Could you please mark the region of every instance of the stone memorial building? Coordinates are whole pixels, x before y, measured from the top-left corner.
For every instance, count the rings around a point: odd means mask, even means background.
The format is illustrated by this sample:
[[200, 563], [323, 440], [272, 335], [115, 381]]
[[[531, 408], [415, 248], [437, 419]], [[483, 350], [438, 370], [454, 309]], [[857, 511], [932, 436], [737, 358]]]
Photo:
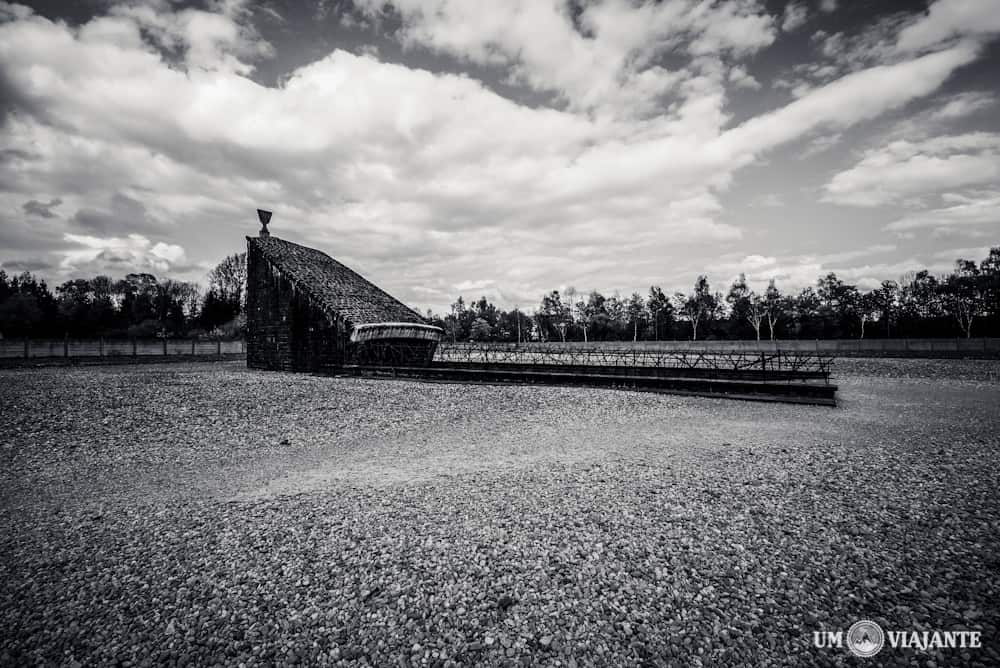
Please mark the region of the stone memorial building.
[[258, 237], [247, 237], [247, 367], [278, 370], [315, 371], [340, 367], [346, 364], [421, 366], [428, 364], [441, 337], [441, 329], [426, 324], [420, 315], [355, 272], [321, 251], [271, 236], [266, 228], [271, 214], [260, 211], [262, 227]]

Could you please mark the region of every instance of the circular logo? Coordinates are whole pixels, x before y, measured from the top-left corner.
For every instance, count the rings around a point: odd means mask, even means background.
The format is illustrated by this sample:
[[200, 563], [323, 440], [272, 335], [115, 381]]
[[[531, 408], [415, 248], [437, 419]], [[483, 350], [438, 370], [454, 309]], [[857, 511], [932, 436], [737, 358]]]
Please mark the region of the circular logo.
[[864, 658], [875, 656], [884, 646], [884, 632], [878, 624], [869, 620], [862, 620], [853, 624], [847, 632], [846, 643], [849, 650], [856, 656]]

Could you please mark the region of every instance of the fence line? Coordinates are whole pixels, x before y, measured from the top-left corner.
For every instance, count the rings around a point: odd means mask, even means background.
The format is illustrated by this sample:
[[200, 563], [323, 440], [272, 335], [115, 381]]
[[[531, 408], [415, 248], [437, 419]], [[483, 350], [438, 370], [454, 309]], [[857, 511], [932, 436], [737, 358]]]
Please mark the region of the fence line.
[[0, 359], [25, 359], [97, 357], [119, 358], [124, 357], [167, 357], [190, 356], [199, 357], [245, 354], [245, 342], [241, 340], [235, 341], [207, 341], [179, 339], [135, 339], [131, 340], [115, 339], [46, 339], [42, 340], [20, 339], [0, 339]]
[[[645, 341], [631, 342], [612, 341], [602, 342], [558, 342], [494, 343], [488, 344], [495, 347], [528, 349], [533, 348], [552, 349], [562, 347], [570, 350], [609, 348], [629, 348], [643, 350], [697, 351], [782, 352], [818, 353], [837, 356], [889, 355], [902, 357], [961, 356], [975, 356], [1000, 357], [1000, 338], [984, 338], [967, 339], [838, 339], [816, 340], [774, 340]], [[441, 342], [440, 348], [459, 348], [472, 344]]]
[[[884, 339], [788, 340], [764, 341], [746, 340], [604, 342], [490, 343], [490, 347], [498, 349], [565, 348], [569, 350], [595, 349], [612, 347], [641, 350], [686, 351], [787, 352], [816, 353], [838, 356], [887, 355], [906, 357], [961, 356], [1000, 357], [1000, 338], [975, 338], [971, 339]], [[211, 341], [180, 339], [0, 339], [0, 359], [135, 357], [223, 356], [244, 355], [246, 351], [245, 341]], [[447, 354], [448, 349], [458, 349], [471, 344], [442, 342], [439, 347], [441, 353]]]

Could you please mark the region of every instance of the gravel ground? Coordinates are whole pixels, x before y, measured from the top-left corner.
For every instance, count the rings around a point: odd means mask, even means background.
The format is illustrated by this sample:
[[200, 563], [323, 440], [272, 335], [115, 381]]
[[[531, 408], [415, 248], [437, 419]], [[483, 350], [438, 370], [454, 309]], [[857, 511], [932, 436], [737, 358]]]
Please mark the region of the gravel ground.
[[841, 630], [866, 617], [891, 630], [980, 630], [984, 648], [921, 651], [886, 647], [869, 665], [999, 665], [1000, 583], [1000, 361], [850, 360], [837, 360], [838, 409], [572, 388], [460, 386], [249, 372], [240, 363], [0, 370], [0, 664], [24, 664], [677, 665], [855, 665], [846, 649], [814, 649], [812, 631]]

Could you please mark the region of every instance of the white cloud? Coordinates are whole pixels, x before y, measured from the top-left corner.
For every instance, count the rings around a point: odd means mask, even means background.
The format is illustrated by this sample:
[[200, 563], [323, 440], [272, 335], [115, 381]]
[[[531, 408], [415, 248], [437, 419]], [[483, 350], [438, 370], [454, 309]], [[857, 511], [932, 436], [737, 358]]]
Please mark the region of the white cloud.
[[961, 36], [985, 36], [1000, 33], [1000, 12], [995, 2], [988, 0], [938, 0], [929, 6], [928, 14], [920, 20], [908, 26], [900, 32], [897, 43], [897, 48], [902, 51], [911, 52], [932, 48], [948, 40]]
[[997, 100], [994, 94], [978, 91], [969, 91], [952, 96], [939, 108], [932, 112], [930, 120], [939, 121], [947, 121], [972, 115], [980, 111], [996, 106]]
[[936, 90], [955, 69], [974, 60], [979, 52], [973, 43], [962, 42], [947, 49], [893, 65], [879, 66], [853, 73], [824, 86], [810, 91], [781, 109], [751, 119], [721, 136], [717, 146], [724, 150], [739, 154], [745, 151], [762, 150], [776, 146], [801, 136], [819, 127], [842, 128], [874, 117]]
[[781, 28], [785, 32], [791, 32], [796, 30], [807, 22], [809, 13], [808, 8], [803, 3], [795, 2], [789, 2], [786, 6]]
[[133, 234], [121, 238], [117, 237], [104, 238], [84, 235], [66, 234], [64, 240], [77, 247], [63, 251], [62, 268], [76, 272], [122, 274], [126, 272], [168, 272], [178, 267], [183, 267], [187, 260], [185, 249], [178, 245], [161, 242], [154, 243], [143, 235]]
[[761, 88], [761, 85], [757, 79], [747, 72], [745, 68], [741, 66], [735, 66], [730, 69], [728, 78], [731, 83], [737, 87], [757, 90]]
[[745, 257], [742, 261], [741, 266], [752, 271], [758, 271], [765, 268], [773, 266], [776, 262], [776, 258], [772, 256], [763, 256], [756, 254]]
[[900, 140], [866, 153], [861, 161], [849, 169], [836, 174], [825, 187], [824, 201], [855, 206], [876, 206], [903, 201], [909, 197], [932, 194], [942, 190], [995, 182], [1000, 176], [1000, 134], [982, 133], [971, 133], [963, 135], [946, 136], [915, 142]]
[[942, 198], [945, 205], [933, 209], [909, 213], [893, 221], [886, 226], [887, 230], [902, 233], [923, 229], [970, 231], [993, 226], [994, 231], [1000, 231], [1000, 191], [993, 190], [967, 193], [946, 193]]
[[251, 15], [243, 0], [231, 0], [218, 3], [213, 12], [190, 8], [174, 11], [168, 3], [158, 1], [116, 5], [111, 8], [111, 16], [89, 22], [81, 29], [81, 39], [95, 43], [102, 43], [110, 36], [124, 45], [136, 46], [138, 37], [136, 29], [140, 29], [159, 46], [169, 51], [181, 50], [186, 68], [249, 74], [253, 69], [252, 60], [273, 55], [273, 47], [259, 36], [249, 21]]
[[[852, 264], [863, 258], [888, 254], [898, 249], [893, 244], [876, 244], [865, 248], [821, 254], [791, 254], [780, 256], [754, 254], [743, 256], [733, 256], [712, 265], [709, 272], [713, 284], [721, 280], [726, 286], [740, 274], [744, 274], [749, 286], [756, 291], [763, 292], [772, 279], [783, 292], [794, 292], [808, 286], [814, 286], [818, 278], [832, 271], [849, 280], [864, 279], [877, 285], [882, 280], [899, 276], [905, 270], [920, 266], [916, 261], [909, 260], [899, 265], [884, 263], [866, 264], [859, 267]], [[876, 281], [871, 276], [879, 276]]]
[[775, 38], [774, 20], [756, 0], [711, 3], [684, 1], [636, 4], [625, 0], [586, 4], [575, 21], [587, 34], [578, 29], [566, 3], [555, 0], [500, 0], [488, 3], [469, 3], [462, 0], [396, 0], [386, 4], [379, 0], [364, 0], [359, 3], [372, 16], [384, 11], [389, 4], [404, 20], [398, 35], [405, 45], [420, 45], [477, 63], [511, 66], [512, 78], [538, 90], [551, 91], [561, 96], [574, 109], [612, 108], [616, 114], [631, 110], [637, 88], [647, 94], [660, 95], [672, 91], [678, 81], [678, 74], [651, 64], [655, 55], [682, 46], [690, 56], [747, 55], [771, 44]]
[[[673, 2], [640, 4], [619, 0], [587, 6], [574, 22], [560, 3], [418, 4], [402, 0], [402, 41], [501, 68], [519, 81], [564, 97], [565, 105], [530, 107], [505, 98], [470, 76], [435, 73], [336, 50], [287, 74], [276, 87], [261, 86], [246, 75], [271, 50], [248, 25], [242, 5], [229, 3], [216, 12], [173, 11], [169, 3], [127, 5], [77, 28], [11, 10], [0, 24], [0, 68], [22, 107], [0, 130], [1, 148], [23, 158], [0, 162], [0, 235], [16, 228], [18, 243], [33, 243], [20, 221], [3, 228], [26, 201], [64, 200], [48, 231], [64, 248], [65, 272], [129, 261], [159, 271], [180, 271], [241, 243], [256, 204], [275, 210], [274, 233], [325, 247], [410, 303], [490, 276], [509, 298], [523, 299], [560, 283], [631, 291], [661, 280], [665, 259], [698, 248], [716, 257], [746, 235], [727, 219], [721, 201], [738, 170], [775, 147], [826, 127], [837, 130], [877, 116], [937, 89], [953, 70], [976, 57], [975, 46], [961, 41], [933, 54], [863, 71], [805, 91], [792, 103], [731, 128], [727, 96], [738, 86], [754, 86], [742, 59], [774, 41], [775, 21], [755, 2]], [[655, 56], [669, 52], [684, 63], [671, 70], [652, 64]]]

